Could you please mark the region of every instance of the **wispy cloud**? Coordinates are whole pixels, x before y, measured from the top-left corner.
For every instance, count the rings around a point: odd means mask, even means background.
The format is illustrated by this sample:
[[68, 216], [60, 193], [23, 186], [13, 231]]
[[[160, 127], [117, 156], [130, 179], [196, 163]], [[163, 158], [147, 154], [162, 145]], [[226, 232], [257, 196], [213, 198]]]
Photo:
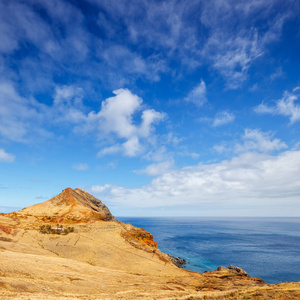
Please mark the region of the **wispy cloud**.
[[[240, 87], [248, 77], [248, 71], [250, 67], [255, 61], [266, 53], [270, 43], [278, 41], [280, 38], [283, 26], [286, 21], [297, 16], [289, 8], [283, 9], [280, 1], [274, 1], [271, 3], [264, 1], [247, 1], [247, 3], [240, 3], [237, 1], [221, 1], [216, 0], [204, 2], [201, 18], [202, 23], [208, 28], [210, 33], [202, 51], [204, 57], [209, 58], [212, 62], [212, 67], [222, 75], [229, 89], [235, 89]], [[264, 22], [265, 26], [263, 31], [260, 27], [259, 22]]]
[[275, 105], [266, 105], [263, 103], [254, 108], [254, 111], [260, 114], [266, 114], [279, 115], [289, 117], [290, 121], [291, 125], [292, 124], [300, 120], [300, 105], [294, 102], [298, 101], [300, 93], [300, 87], [295, 87], [292, 92], [285, 91], [283, 97], [275, 102]]
[[42, 117], [44, 112], [45, 106], [41, 104], [32, 98], [28, 99], [20, 96], [11, 82], [0, 82], [0, 108], [1, 106], [0, 115], [0, 135], [6, 139], [21, 142], [28, 140], [28, 136], [35, 134], [41, 136], [47, 136], [50, 134], [40, 125], [44, 122]]
[[111, 188], [113, 186], [109, 184], [104, 184], [106, 185], [95, 185], [91, 187], [91, 192], [96, 193], [102, 193], [107, 190]]
[[55, 89], [54, 99], [52, 108], [53, 112], [53, 119], [57, 122], [61, 122], [82, 123], [86, 118], [84, 113], [87, 108], [85, 108], [82, 101], [84, 96], [84, 92], [82, 88], [80, 88], [73, 86], [57, 86]]
[[206, 46], [208, 50], [214, 47], [218, 48], [217, 53], [212, 57], [213, 63], [213, 67], [220, 72], [225, 79], [228, 88], [233, 89], [239, 88], [243, 82], [247, 79], [248, 70], [252, 62], [259, 57], [263, 55], [263, 47], [258, 43], [257, 39], [257, 33], [255, 32], [250, 36], [243, 36], [239, 35], [228, 38], [225, 42], [223, 34], [221, 39], [218, 33], [210, 38], [210, 40]]
[[79, 163], [75, 164], [71, 167], [73, 167], [73, 169], [80, 171], [88, 170], [89, 169], [89, 165], [86, 163]]
[[288, 148], [288, 146], [278, 138], [274, 138], [274, 133], [270, 132], [263, 132], [258, 129], [246, 129], [242, 138], [243, 138], [244, 142], [241, 144], [237, 144], [235, 145], [235, 149], [237, 152], [241, 152], [256, 151], [264, 153], [281, 150], [287, 148]]
[[233, 122], [235, 118], [234, 114], [228, 111], [222, 111], [218, 113], [217, 113], [214, 120], [213, 121], [213, 127], [216, 127], [228, 124]]
[[282, 69], [282, 67], [280, 67], [276, 69], [275, 72], [270, 75], [270, 79], [272, 80], [276, 80], [276, 79], [284, 77], [285, 75]]
[[232, 153], [238, 154], [251, 152], [266, 153], [270, 153], [282, 150], [288, 148], [287, 144], [279, 139], [275, 137], [275, 133], [270, 131], [268, 132], [264, 132], [259, 129], [254, 129], [246, 128], [241, 136], [237, 142], [237, 140], [233, 141], [224, 141], [218, 144], [213, 146], [213, 148], [217, 153], [221, 154], [226, 153], [230, 153], [232, 156]]
[[98, 157], [100, 157], [108, 155], [114, 155], [119, 153], [123, 153], [121, 152], [125, 150], [123, 149], [122, 145], [118, 144], [114, 144], [114, 145], [106, 147], [100, 150], [97, 154]]
[[163, 161], [165, 162], [161, 162], [148, 165], [145, 169], [135, 171], [135, 173], [139, 174], [143, 174], [151, 176], [156, 176], [161, 175], [165, 173], [173, 168], [174, 162], [172, 161]]
[[[104, 84], [113, 89], [135, 81], [141, 78], [152, 82], [160, 80], [162, 74], [169, 72], [175, 60], [178, 67], [173, 76], [183, 75], [204, 65], [217, 71], [224, 79], [228, 88], [238, 88], [247, 78], [249, 69], [254, 61], [266, 53], [270, 43], [278, 41], [284, 24], [296, 15], [295, 2], [283, 7], [280, 0], [271, 2], [252, 0], [242, 4], [237, 1], [223, 1], [215, 0], [202, 2], [195, 0], [184, 2], [166, 1], [162, 3], [150, 1], [140, 1], [138, 6], [134, 3], [113, 3], [109, 1], [90, 1], [94, 8], [93, 22], [91, 23], [90, 15], [68, 1], [36, 1], [22, 2], [16, 1], [0, 2], [0, 56], [18, 60], [15, 56], [16, 51], [26, 51], [26, 57], [12, 69], [9, 64], [10, 60], [5, 59], [3, 66], [6, 79], [16, 79], [20, 82], [26, 82], [26, 90], [39, 92], [47, 86], [56, 86], [51, 73], [61, 74], [67, 71], [72, 74], [72, 82], [81, 84], [89, 82]], [[44, 17], [38, 12], [43, 11]], [[196, 11], [199, 17], [194, 17]], [[69, 82], [65, 77], [65, 83]]]
[[[126, 40], [128, 45], [133, 45], [141, 50], [152, 49], [156, 52], [162, 53], [155, 62], [156, 78], [161, 73], [166, 72], [171, 61], [176, 60], [180, 66], [179, 73], [186, 69], [193, 70], [204, 64], [208, 64], [220, 74], [225, 79], [227, 87], [231, 89], [239, 88], [248, 77], [248, 70], [257, 59], [265, 54], [270, 43], [278, 41], [281, 35], [282, 28], [286, 21], [296, 16], [289, 7], [282, 8], [281, 2], [277, 0], [271, 3], [263, 1], [252, 0], [242, 4], [237, 1], [221, 1], [217, 0], [202, 2], [193, 0], [188, 3], [168, 1], [161, 3], [141, 1], [138, 6], [133, 4], [114, 4], [108, 1], [96, 1], [102, 11], [99, 15], [99, 27], [105, 29], [110, 38], [118, 36], [118, 32], [122, 32], [122, 40]], [[130, 70], [146, 75], [145, 70], [152, 66], [143, 57], [135, 56]], [[109, 52], [108, 57], [112, 55], [117, 62], [119, 57], [132, 52], [128, 49], [113, 45], [113, 50]], [[123, 28], [115, 23], [117, 19], [123, 22]], [[199, 18], [194, 17], [195, 11], [199, 12]], [[265, 24], [262, 31], [261, 27], [261, 23]], [[124, 65], [124, 59], [120, 65]]]
[[202, 106], [207, 100], [206, 95], [206, 85], [204, 81], [202, 80], [201, 79], [200, 83], [193, 88], [184, 99], [185, 101], [194, 103], [194, 104], [198, 106]]
[[0, 148], [0, 162], [3, 162], [10, 163], [15, 161], [15, 156], [12, 154], [8, 153], [2, 148]]

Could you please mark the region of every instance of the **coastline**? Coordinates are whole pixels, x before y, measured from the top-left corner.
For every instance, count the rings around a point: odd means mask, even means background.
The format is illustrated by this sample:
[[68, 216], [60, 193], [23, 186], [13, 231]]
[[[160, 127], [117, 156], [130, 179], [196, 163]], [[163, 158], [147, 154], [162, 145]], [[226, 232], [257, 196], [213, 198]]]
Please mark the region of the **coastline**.
[[[0, 272], [0, 298], [8, 299], [80, 299], [87, 297], [91, 299], [201, 299], [234, 299], [239, 298], [268, 299], [278, 295], [283, 299], [300, 298], [300, 282], [270, 285], [258, 276], [254, 276], [239, 264], [232, 263], [227, 267], [220, 267], [203, 272], [195, 272], [178, 267], [183, 265], [187, 249], [198, 256], [198, 251], [207, 249], [210, 256], [220, 258], [228, 250], [233, 252], [235, 244], [228, 248], [228, 227], [206, 220], [197, 227], [194, 220], [177, 220], [172, 226], [169, 219], [151, 220], [139, 219], [143, 223], [138, 226], [134, 222], [124, 223], [121, 219], [117, 220], [100, 200], [80, 189], [67, 188], [58, 195], [46, 201], [9, 214], [0, 214], [0, 251], [1, 255]], [[163, 241], [181, 255], [166, 251], [159, 245]], [[222, 241], [221, 246], [211, 244], [214, 240]], [[210, 235], [214, 232], [220, 234], [217, 239]], [[149, 221], [153, 227], [149, 229]]]
[[[149, 217], [142, 218], [138, 217], [118, 217], [119, 220], [133, 223], [133, 225], [144, 228], [153, 234], [154, 240], [158, 242], [158, 247], [165, 253], [169, 253], [175, 257], [180, 257], [186, 260], [185, 268], [191, 271], [198, 272], [212, 271], [223, 265], [226, 266], [234, 265], [240, 267], [253, 277], [260, 277], [269, 284], [275, 284], [283, 282], [300, 282], [300, 272], [296, 267], [300, 262], [300, 254], [297, 250], [300, 245], [300, 218], [294, 217], [268, 218], [256, 217], [242, 218], [194, 217], [190, 218], [182, 217], [157, 217], [153, 218]], [[233, 225], [244, 228], [234, 232]], [[279, 244], [283, 247], [281, 250]], [[220, 222], [221, 226], [217, 226]]]

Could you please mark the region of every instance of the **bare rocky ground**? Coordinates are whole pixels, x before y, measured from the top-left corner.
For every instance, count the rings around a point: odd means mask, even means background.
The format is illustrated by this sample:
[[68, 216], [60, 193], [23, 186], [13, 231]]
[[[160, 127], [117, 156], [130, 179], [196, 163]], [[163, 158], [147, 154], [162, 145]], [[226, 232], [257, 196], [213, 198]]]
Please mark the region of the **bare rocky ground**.
[[[170, 257], [158, 250], [151, 234], [141, 229], [117, 221], [100, 201], [81, 190], [66, 189], [59, 195], [45, 202], [11, 214], [0, 214], [0, 299], [190, 299], [300, 299], [300, 283], [286, 283], [275, 285], [268, 285], [259, 278], [252, 278], [238, 268], [220, 268], [214, 272], [197, 273], [178, 268], [171, 261]], [[40, 226], [49, 225], [53, 228], [57, 228], [57, 221], [65, 228], [73, 226], [75, 231], [65, 234], [61, 231], [46, 233], [40, 232]]]

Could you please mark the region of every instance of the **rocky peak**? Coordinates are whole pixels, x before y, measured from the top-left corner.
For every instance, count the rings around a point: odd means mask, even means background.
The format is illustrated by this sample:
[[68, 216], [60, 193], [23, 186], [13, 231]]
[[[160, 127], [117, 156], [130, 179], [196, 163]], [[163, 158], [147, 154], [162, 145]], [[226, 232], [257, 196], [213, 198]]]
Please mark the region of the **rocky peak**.
[[24, 215], [31, 215], [55, 222], [61, 222], [74, 223], [92, 221], [100, 220], [109, 221], [114, 221], [116, 220], [112, 215], [106, 205], [105, 205], [98, 199], [86, 192], [78, 188], [74, 189], [66, 188], [58, 195], [42, 203], [27, 207], [17, 213]]

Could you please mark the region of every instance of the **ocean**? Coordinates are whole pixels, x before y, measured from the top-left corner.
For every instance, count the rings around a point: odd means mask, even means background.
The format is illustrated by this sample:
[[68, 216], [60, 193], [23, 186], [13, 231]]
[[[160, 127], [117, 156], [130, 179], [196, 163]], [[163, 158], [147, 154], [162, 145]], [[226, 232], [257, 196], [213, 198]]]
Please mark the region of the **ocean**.
[[208, 270], [214, 270], [220, 266], [228, 267], [230, 265], [238, 266], [246, 271], [251, 277], [261, 277], [265, 282], [272, 284], [283, 282], [300, 282], [300, 218], [197, 218], [193, 217], [189, 218], [139, 218], [119, 217], [118, 220], [143, 228], [153, 234], [155, 240], [158, 244], [158, 248], [162, 251], [177, 257], [184, 258], [187, 262], [185, 268], [192, 271], [201, 272]]

